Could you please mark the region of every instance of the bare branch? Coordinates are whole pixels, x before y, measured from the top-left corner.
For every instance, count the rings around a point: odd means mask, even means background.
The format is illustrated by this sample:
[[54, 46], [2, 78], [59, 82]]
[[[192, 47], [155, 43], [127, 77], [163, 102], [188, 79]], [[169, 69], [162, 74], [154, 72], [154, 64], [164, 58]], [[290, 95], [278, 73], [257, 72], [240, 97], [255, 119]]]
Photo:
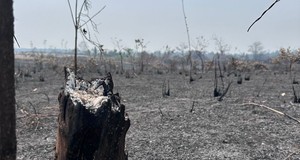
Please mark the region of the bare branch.
[[224, 97], [227, 93], [232, 83], [233, 82], [230, 82], [227, 87], [223, 94], [218, 98], [218, 101], [222, 101]]
[[193, 101], [192, 105], [192, 109], [191, 107], [190, 111], [192, 114], [194, 111], [195, 101]]
[[275, 0], [275, 1], [268, 9], [263, 12], [261, 16], [254, 21], [247, 30], [248, 33], [249, 31], [253, 25], [263, 17], [266, 12], [268, 12], [268, 10], [270, 10], [276, 3], [280, 1], [281, 0]]
[[91, 7], [91, 3], [90, 0], [85, 0], [83, 4], [84, 5], [84, 9], [88, 11]]
[[104, 10], [106, 6], [103, 6], [99, 11], [90, 18], [84, 23], [78, 28], [80, 28], [89, 22], [93, 20], [92, 19]]
[[[83, 38], [84, 39], [85, 39], [93, 45], [97, 47], [100, 51], [101, 52], [103, 52], [103, 48], [102, 50], [103, 45], [101, 45], [97, 37], [98, 36], [95, 36], [96, 40], [97, 41], [92, 40], [89, 30], [87, 35], [84, 33], [83, 34], [83, 30], [80, 29], [80, 32]], [[86, 29], [90, 30], [88, 28]]]
[[28, 102], [33, 109], [35, 115], [37, 115], [36, 107], [29, 101], [30, 102]]
[[[77, 31], [79, 23], [80, 15], [78, 17], [78, 0], [76, 0], [75, 5], [75, 27]], [[77, 67], [75, 67], [76, 69], [77, 71]], [[77, 65], [77, 62], [76, 63]]]
[[84, 0], [81, 6], [80, 10], [78, 14], [78, 25], [80, 23], [81, 17], [81, 16], [85, 16], [87, 15], [83, 14], [83, 8], [87, 13], [88, 16], [89, 12], [89, 8], [91, 8], [91, 4], [89, 0]]
[[[90, 24], [94, 32], [99, 33], [97, 25], [94, 21], [90, 21]], [[82, 26], [83, 29], [81, 30], [85, 30], [85, 28], [87, 32], [85, 32], [85, 34], [88, 33], [90, 33], [89, 24], [85, 22], [88, 22], [85, 20], [81, 20], [81, 21], [87, 24], [84, 26], [87, 26], [83, 28]], [[87, 15], [83, 15], [86, 17], [89, 19], [91, 18]]]
[[17, 39], [15, 35], [13, 36], [19, 48], [20, 48], [20, 44], [19, 44]]
[[188, 53], [188, 58], [190, 62], [190, 68], [189, 72], [190, 82], [194, 81], [193, 80], [192, 75], [193, 64], [192, 61], [192, 57], [191, 46], [190, 37], [188, 25], [187, 21], [186, 12], [185, 14], [184, 0], [182, 0], [182, 8], [185, 24], [187, 34], [188, 42], [189, 51], [188, 49], [189, 55]]
[[189, 30], [187, 22], [187, 17], [186, 16], [184, 4], [184, 0], [182, 0], [182, 9], [185, 23], [187, 34], [189, 49], [190, 50], [191, 50], [191, 46], [190, 48], [191, 45], [190, 40]]
[[69, 0], [67, 0], [68, 2], [69, 7], [72, 19], [74, 26], [76, 26], [75, 20], [72, 8]]
[[283, 116], [285, 116], [290, 119], [296, 121], [294, 122], [300, 123], [300, 120], [285, 113], [272, 108], [262, 104], [259, 104], [250, 102], [248, 103], [241, 104], [241, 106], [250, 105], [255, 106], [262, 107], [274, 112]]

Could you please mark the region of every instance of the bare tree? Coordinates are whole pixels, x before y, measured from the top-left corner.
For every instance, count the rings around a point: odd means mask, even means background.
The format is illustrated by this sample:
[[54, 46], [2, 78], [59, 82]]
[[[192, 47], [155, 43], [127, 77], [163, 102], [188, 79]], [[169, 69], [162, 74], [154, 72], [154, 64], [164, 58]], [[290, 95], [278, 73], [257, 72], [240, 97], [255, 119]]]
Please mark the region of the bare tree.
[[181, 68], [183, 73], [184, 71], [184, 73], [186, 72], [185, 68], [186, 64], [188, 61], [188, 56], [186, 60], [185, 56], [186, 57], [185, 53], [186, 55], [186, 51], [188, 47], [185, 43], [181, 43], [178, 47], [175, 48], [183, 55], [180, 57]]
[[145, 62], [146, 52], [145, 53], [146, 44], [144, 43], [144, 39], [136, 39], [135, 41], [136, 45], [136, 49], [138, 53], [139, 52], [139, 48], [141, 49], [140, 54], [140, 64], [139, 62], [140, 68], [140, 72], [142, 73], [144, 70], [145, 64], [144, 60]]
[[259, 61], [263, 59], [262, 58], [264, 48], [261, 42], [257, 41], [255, 42], [251, 45], [249, 47], [248, 51], [252, 53], [253, 54], [253, 58], [255, 61]]
[[[224, 41], [220, 38], [215, 37], [213, 38], [216, 44], [217, 53], [216, 54], [214, 57], [215, 71], [215, 82], [214, 95], [215, 97], [220, 96], [225, 93], [226, 94], [227, 92], [225, 88], [224, 83], [224, 77], [223, 72], [227, 71], [226, 70], [225, 62], [226, 60], [225, 52], [229, 51], [230, 50], [230, 46], [229, 45], [224, 43]], [[221, 80], [222, 86], [222, 90], [218, 85], [218, 80], [217, 69], [219, 69], [219, 76]], [[230, 85], [227, 86], [230, 87]], [[226, 92], [224, 92], [225, 90]]]
[[114, 40], [113, 38], [113, 43], [115, 47], [116, 47], [118, 51], [117, 51], [120, 57], [121, 65], [121, 73], [125, 72], [124, 71], [123, 60], [123, 54], [124, 46], [120, 43], [122, 43], [122, 39], [119, 39], [115, 38]]
[[[80, 30], [83, 34], [87, 33], [86, 29], [84, 27], [87, 23], [92, 22], [92, 19], [100, 13], [105, 7], [105, 6], [97, 12], [92, 16], [90, 18], [89, 13], [89, 9], [91, 8], [91, 4], [90, 0], [85, 0], [81, 1], [81, 3], [81, 5], [79, 4], [80, 2], [79, 0], [76, 0], [75, 3], [75, 7], [73, 11], [70, 1], [71, 0], [68, 0], [68, 3], [75, 31], [75, 37], [74, 58], [74, 66], [75, 70], [74, 71], [76, 76], [77, 72], [77, 56], [78, 30]], [[81, 6], [79, 8], [79, 5]]]
[[225, 70], [226, 72], [226, 68], [225, 64], [226, 58], [225, 53], [230, 50], [230, 46], [224, 42], [222, 38], [215, 37], [212, 39], [214, 39], [216, 46], [217, 52], [216, 54], [217, 58], [216, 58], [220, 74], [221, 77], [223, 77], [222, 68], [224, 72]]
[[197, 42], [196, 40], [196, 45], [194, 47], [196, 55], [200, 58], [201, 62], [201, 70], [203, 75], [204, 71], [205, 65], [204, 59], [204, 56], [205, 50], [208, 45], [208, 41], [202, 36], [200, 37], [198, 37], [196, 38]]
[[280, 64], [286, 66], [286, 71], [290, 73], [290, 78], [292, 77], [292, 73], [293, 65], [299, 62], [300, 62], [300, 48], [296, 51], [293, 52], [290, 48], [284, 49], [286, 48], [281, 48], [278, 56], [273, 59], [273, 63], [276, 64]]
[[165, 48], [165, 51], [163, 53], [163, 55], [162, 55], [160, 64], [163, 65], [167, 65], [168, 72], [173, 72], [175, 69], [174, 62], [172, 61], [172, 57], [175, 51], [176, 50], [172, 49], [167, 45]]
[[124, 48], [124, 49], [127, 54], [129, 58], [130, 63], [131, 63], [133, 73], [135, 71], [134, 64], [135, 58], [134, 54], [133, 49], [129, 48]]
[[192, 74], [193, 65], [192, 58], [191, 44], [190, 39], [189, 29], [187, 21], [186, 12], [185, 14], [184, 0], [182, 0], [182, 8], [184, 19], [186, 29], [188, 44], [188, 61], [190, 65], [188, 66], [190, 66], [189, 71], [189, 77], [191, 83], [193, 81]]
[[0, 61], [0, 83], [1, 81], [0, 90], [0, 98], [1, 96], [0, 105], [0, 160], [16, 160], [16, 124], [15, 105], [14, 70], [14, 51], [13, 44], [14, 30], [13, 23], [14, 25], [13, 8], [13, 0], [0, 0]]

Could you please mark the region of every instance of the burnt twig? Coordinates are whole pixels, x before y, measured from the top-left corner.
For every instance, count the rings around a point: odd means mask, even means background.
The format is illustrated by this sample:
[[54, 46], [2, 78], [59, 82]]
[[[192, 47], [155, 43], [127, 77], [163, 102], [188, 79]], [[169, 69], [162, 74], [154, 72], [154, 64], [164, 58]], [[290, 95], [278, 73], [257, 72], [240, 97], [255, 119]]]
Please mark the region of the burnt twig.
[[20, 48], [20, 45], [15, 35], [13, 36], [19, 48]]
[[194, 111], [195, 101], [193, 101], [192, 105], [192, 109], [191, 107], [190, 111], [192, 114]]
[[268, 9], [263, 12], [261, 16], [254, 21], [247, 30], [248, 33], [249, 31], [253, 25], [263, 17], [265, 13], [273, 7], [276, 3], [280, 1], [281, 0], [275, 0], [275, 1]]
[[164, 115], [160, 107], [159, 106], [159, 110], [162, 118]]
[[169, 84], [169, 80], [167, 80], [167, 84], [166, 85], [166, 80], [164, 80], [162, 87], [162, 95], [163, 97], [170, 96], [170, 89]]
[[28, 102], [33, 109], [35, 115], [37, 115], [37, 112], [35, 106], [30, 102]]
[[300, 103], [300, 100], [297, 95], [295, 90], [294, 86], [292, 86], [294, 97], [294, 103]]
[[252, 102], [248, 103], [240, 104], [243, 106], [247, 105], [251, 105], [265, 108], [274, 112], [281, 115], [285, 116], [290, 119], [295, 121], [300, 124], [300, 120], [285, 113], [272, 108], [265, 105], [254, 103], [250, 103]]
[[227, 87], [225, 91], [223, 93], [218, 99], [218, 101], [222, 101], [224, 96], [226, 95], [228, 91], [230, 86], [231, 86], [232, 82], [230, 82]]

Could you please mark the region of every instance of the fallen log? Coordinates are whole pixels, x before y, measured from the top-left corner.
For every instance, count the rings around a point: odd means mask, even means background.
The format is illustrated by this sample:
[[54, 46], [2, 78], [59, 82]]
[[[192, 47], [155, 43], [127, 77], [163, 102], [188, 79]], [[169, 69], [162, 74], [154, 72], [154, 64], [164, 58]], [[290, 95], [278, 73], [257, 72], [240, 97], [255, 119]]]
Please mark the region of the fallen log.
[[125, 137], [130, 125], [130, 121], [125, 111], [125, 106], [121, 103], [119, 94], [113, 94], [113, 82], [112, 77], [109, 72], [105, 78], [94, 79], [93, 81], [89, 82], [81, 79], [77, 79], [71, 69], [65, 68], [65, 76], [66, 82], [64, 90], [59, 94], [58, 98], [60, 111], [58, 119], [58, 126], [55, 157], [56, 160], [123, 160], [128, 159], [125, 150]]

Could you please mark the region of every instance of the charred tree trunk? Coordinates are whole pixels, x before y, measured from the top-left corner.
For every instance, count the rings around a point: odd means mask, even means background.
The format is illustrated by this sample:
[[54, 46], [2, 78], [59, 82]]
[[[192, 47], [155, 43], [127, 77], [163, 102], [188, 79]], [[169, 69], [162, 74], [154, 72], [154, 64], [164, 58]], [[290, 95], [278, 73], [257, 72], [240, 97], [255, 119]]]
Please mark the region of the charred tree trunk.
[[14, 76], [14, 50], [13, 45], [14, 29], [13, 22], [14, 24], [13, 9], [13, 0], [0, 0], [0, 83], [0, 98], [1, 96], [0, 103], [0, 160], [16, 160], [16, 126], [15, 103], [15, 99]]
[[205, 65], [203, 55], [203, 53], [201, 53], [200, 57], [199, 55], [201, 62], [201, 70], [203, 76], [204, 73]]
[[125, 73], [124, 72], [123, 58], [122, 52], [121, 51], [119, 52], [121, 64], [121, 74]]
[[298, 97], [295, 90], [294, 86], [292, 86], [294, 97], [294, 103], [300, 103], [300, 98], [298, 98]]
[[[126, 133], [130, 126], [130, 121], [125, 111], [125, 106], [120, 103], [119, 93], [113, 94], [113, 80], [109, 72], [106, 78], [96, 79], [90, 82], [76, 79], [74, 73], [69, 70], [71, 69], [66, 69], [66, 85], [64, 91], [61, 92], [58, 97], [60, 109], [60, 113], [58, 119], [59, 124], [58, 128], [55, 159], [60, 160], [124, 160], [128, 158], [124, 151], [125, 147], [125, 139]], [[75, 80], [76, 82], [76, 88], [75, 85]]]
[[214, 86], [214, 93], [213, 91], [214, 97], [217, 97], [221, 95], [220, 90], [218, 87], [218, 83], [217, 68], [217, 61], [215, 57], [214, 56], [214, 61], [213, 59], [214, 65], [214, 79], [215, 77]]

